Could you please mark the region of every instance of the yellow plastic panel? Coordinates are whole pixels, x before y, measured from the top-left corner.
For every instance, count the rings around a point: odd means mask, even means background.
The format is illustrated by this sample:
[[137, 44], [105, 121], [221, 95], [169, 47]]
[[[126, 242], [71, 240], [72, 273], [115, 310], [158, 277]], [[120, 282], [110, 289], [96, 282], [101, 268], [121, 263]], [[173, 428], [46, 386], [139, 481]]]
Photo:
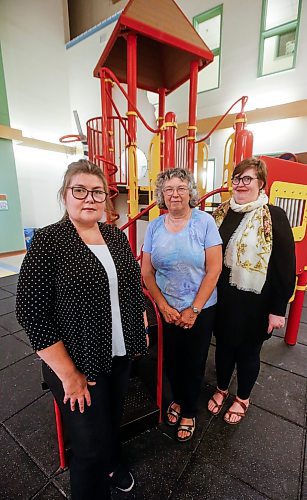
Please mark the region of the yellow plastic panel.
[[[307, 217], [307, 186], [302, 184], [298, 184], [279, 181], [276, 181], [271, 184], [269, 201], [271, 204], [279, 206], [285, 210], [289, 219], [290, 225], [291, 225], [295, 241], [302, 241], [304, 238], [306, 233]], [[299, 218], [301, 220], [301, 224], [297, 225], [295, 221]], [[292, 203], [286, 200], [293, 200]], [[298, 218], [297, 211], [299, 215]]]
[[198, 142], [197, 159], [197, 189], [200, 197], [202, 197], [206, 192], [206, 186], [203, 187], [203, 178], [204, 172], [207, 172], [208, 160], [208, 145], [204, 142], [200, 142], [199, 144]]
[[138, 168], [137, 163], [136, 146], [131, 144], [128, 148], [128, 176], [129, 182], [128, 186], [129, 192], [129, 197], [128, 201], [129, 207], [129, 211], [128, 216], [131, 218], [135, 217], [138, 213], [138, 180], [137, 176]]
[[[153, 137], [149, 148], [148, 161], [148, 167], [149, 187], [148, 191], [149, 195], [149, 205], [154, 201], [154, 193], [156, 178], [160, 171], [160, 159], [161, 138], [159, 133]], [[160, 209], [156, 206], [150, 210], [149, 215], [149, 219], [150, 221], [154, 219], [160, 215]]]

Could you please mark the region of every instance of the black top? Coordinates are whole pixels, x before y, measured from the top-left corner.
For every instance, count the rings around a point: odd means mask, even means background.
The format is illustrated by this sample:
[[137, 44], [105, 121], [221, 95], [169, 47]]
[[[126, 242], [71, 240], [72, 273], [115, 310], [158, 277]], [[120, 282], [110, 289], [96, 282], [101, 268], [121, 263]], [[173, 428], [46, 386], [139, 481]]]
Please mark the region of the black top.
[[[41, 350], [62, 340], [70, 356], [79, 370], [85, 374], [89, 380], [94, 380], [101, 371], [110, 372], [112, 360], [112, 328], [111, 305], [108, 276], [101, 263], [79, 236], [70, 220], [66, 219], [37, 231], [22, 265], [18, 282], [16, 312], [18, 321], [24, 328], [35, 351]], [[140, 267], [134, 258], [125, 234], [117, 228], [107, 224], [99, 223], [99, 228], [113, 259], [117, 273], [120, 310], [124, 338], [127, 355], [132, 358], [136, 353], [146, 354], [146, 341], [143, 316], [145, 308], [140, 276]]]
[[[267, 333], [269, 314], [284, 316], [286, 311], [287, 304], [294, 290], [295, 282], [295, 249], [292, 231], [285, 213], [281, 208], [269, 205], [272, 222], [273, 237], [272, 242], [272, 252], [269, 260], [266, 281], [260, 294], [237, 289], [229, 283], [230, 269], [224, 265], [218, 283], [218, 308], [215, 335], [234, 345], [244, 342], [253, 343], [258, 343], [270, 337]], [[229, 210], [220, 228], [220, 232], [223, 242], [223, 255], [230, 238], [242, 220], [244, 213], [239, 213]]]

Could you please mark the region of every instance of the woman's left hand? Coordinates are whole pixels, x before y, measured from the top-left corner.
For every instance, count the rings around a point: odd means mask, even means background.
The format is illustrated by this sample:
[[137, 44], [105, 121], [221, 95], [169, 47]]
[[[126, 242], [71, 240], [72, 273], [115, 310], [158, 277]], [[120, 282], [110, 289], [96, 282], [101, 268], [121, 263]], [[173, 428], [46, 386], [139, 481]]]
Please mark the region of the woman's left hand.
[[285, 317], [281, 316], [278, 316], [273, 314], [269, 314], [269, 319], [268, 328], [267, 332], [270, 334], [273, 330], [274, 329], [278, 329], [284, 327], [285, 323]]
[[180, 318], [175, 322], [176, 325], [186, 329], [188, 329], [192, 328], [196, 320], [197, 316], [197, 314], [193, 312], [192, 308], [188, 307], [182, 311], [181, 312]]

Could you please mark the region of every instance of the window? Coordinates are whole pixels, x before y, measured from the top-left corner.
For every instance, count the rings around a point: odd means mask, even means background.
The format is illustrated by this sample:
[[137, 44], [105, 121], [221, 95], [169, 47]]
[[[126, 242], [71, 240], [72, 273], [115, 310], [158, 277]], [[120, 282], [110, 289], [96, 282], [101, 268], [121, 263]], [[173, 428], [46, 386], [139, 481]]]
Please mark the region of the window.
[[210, 10], [198, 15], [193, 18], [193, 25], [206, 44], [214, 54], [214, 61], [206, 68], [199, 73], [198, 82], [198, 92], [206, 91], [218, 88], [220, 83], [220, 70], [221, 48], [221, 38], [222, 16], [222, 4]]
[[262, 13], [260, 42], [259, 61], [258, 76], [262, 76], [294, 68], [296, 54], [298, 35], [299, 20], [301, 4], [301, 0], [263, 0]]

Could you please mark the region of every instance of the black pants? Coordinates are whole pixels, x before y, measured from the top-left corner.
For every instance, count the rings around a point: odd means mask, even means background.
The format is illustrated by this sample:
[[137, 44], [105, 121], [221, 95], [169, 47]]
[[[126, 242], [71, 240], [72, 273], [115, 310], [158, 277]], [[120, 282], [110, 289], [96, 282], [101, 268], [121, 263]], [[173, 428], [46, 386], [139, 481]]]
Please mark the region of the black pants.
[[108, 474], [114, 470], [119, 463], [121, 450], [119, 435], [119, 428], [123, 410], [124, 398], [129, 378], [130, 361], [126, 356], [113, 358], [111, 375], [102, 374], [97, 377], [96, 386], [88, 386], [91, 396], [91, 406], [85, 405], [85, 411], [81, 415], [77, 404], [74, 413], [70, 408], [70, 402], [63, 403], [64, 393], [62, 384], [58, 377], [43, 363], [43, 372], [44, 378], [54, 396], [61, 411], [65, 428], [70, 441], [72, 454], [70, 466], [70, 476], [72, 500], [101, 500], [110, 499], [110, 490], [108, 480]]
[[169, 324], [163, 321], [164, 351], [164, 363], [166, 374], [169, 380], [173, 396], [174, 401], [181, 406], [181, 415], [185, 418], [191, 418], [195, 416], [197, 412], [197, 404], [201, 388], [212, 332], [215, 314], [215, 305], [201, 311], [191, 329], [184, 329], [173, 324]]
[[246, 344], [242, 343], [238, 346], [234, 346], [217, 337], [216, 342], [216, 351], [215, 355], [216, 363], [217, 383], [220, 390], [227, 390], [236, 365], [237, 369], [237, 396], [243, 400], [248, 399], [259, 374], [260, 368], [260, 353], [263, 343], [255, 344]]

